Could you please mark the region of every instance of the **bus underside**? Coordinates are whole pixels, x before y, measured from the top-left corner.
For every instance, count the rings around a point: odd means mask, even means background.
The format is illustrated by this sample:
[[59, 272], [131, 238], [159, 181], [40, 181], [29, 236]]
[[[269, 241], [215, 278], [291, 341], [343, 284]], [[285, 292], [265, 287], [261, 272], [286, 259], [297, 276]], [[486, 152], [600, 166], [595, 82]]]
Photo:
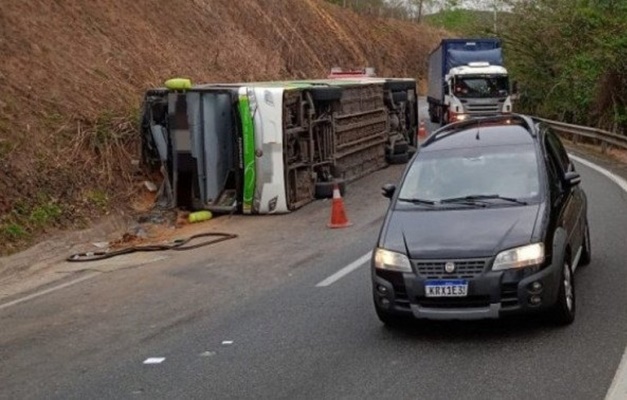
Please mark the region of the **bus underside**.
[[142, 122], [142, 156], [144, 164], [152, 168], [160, 168], [164, 177], [156, 203], [162, 207], [195, 210], [204, 209], [216, 212], [238, 212], [255, 214], [282, 213], [297, 209], [317, 198], [330, 197], [334, 183], [343, 185], [393, 163], [405, 163], [416, 145], [417, 119], [417, 99], [415, 81], [410, 79], [363, 79], [352, 81], [313, 81], [199, 85], [183, 91], [163, 89], [150, 90], [145, 94]]

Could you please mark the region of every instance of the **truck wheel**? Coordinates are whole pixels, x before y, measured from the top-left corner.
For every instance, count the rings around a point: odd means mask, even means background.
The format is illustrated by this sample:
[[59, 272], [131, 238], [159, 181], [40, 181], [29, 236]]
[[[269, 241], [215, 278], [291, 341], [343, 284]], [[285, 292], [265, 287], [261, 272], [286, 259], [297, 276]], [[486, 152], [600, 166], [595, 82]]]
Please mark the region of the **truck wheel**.
[[428, 110], [429, 118], [431, 123], [438, 123], [438, 117], [435, 111], [435, 108], [432, 103], [429, 103]]
[[448, 111], [444, 111], [441, 116], [440, 126], [444, 126], [450, 123], [449, 120], [449, 113]]
[[314, 101], [335, 101], [340, 99], [342, 95], [342, 88], [335, 86], [326, 86], [324, 87], [316, 87], [309, 90]]
[[[334, 183], [332, 182], [315, 182], [315, 198], [318, 199], [333, 198]], [[340, 191], [340, 193], [343, 197], [345, 195], [346, 187], [346, 181], [342, 179], [338, 179], [337, 181]]]

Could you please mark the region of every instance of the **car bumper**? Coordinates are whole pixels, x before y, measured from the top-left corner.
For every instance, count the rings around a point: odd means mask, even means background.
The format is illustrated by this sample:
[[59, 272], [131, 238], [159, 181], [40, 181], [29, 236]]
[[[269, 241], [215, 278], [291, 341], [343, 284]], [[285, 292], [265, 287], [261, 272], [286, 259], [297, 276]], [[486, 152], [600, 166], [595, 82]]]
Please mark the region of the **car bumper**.
[[[550, 264], [542, 268], [538, 266], [525, 268], [518, 270], [488, 271], [468, 280], [468, 294], [464, 297], [450, 297], [434, 298], [425, 296], [425, 284], [427, 279], [415, 273], [402, 273], [393, 271], [373, 270], [373, 286], [374, 300], [380, 310], [390, 314], [410, 316], [420, 319], [447, 320], [462, 320], [493, 319], [512, 314], [540, 311], [552, 307], [557, 300], [561, 271], [561, 267]], [[538, 281], [542, 286], [541, 290], [532, 290], [531, 285]], [[531, 301], [532, 296], [540, 297], [540, 302], [536, 304]]]

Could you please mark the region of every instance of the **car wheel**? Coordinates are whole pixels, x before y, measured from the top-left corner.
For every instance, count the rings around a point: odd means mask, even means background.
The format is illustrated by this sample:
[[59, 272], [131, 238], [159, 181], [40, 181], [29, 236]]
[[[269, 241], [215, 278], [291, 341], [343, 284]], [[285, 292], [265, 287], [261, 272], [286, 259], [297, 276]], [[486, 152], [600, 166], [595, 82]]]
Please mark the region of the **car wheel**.
[[580, 258], [579, 265], [583, 266], [588, 265], [591, 261], [591, 243], [590, 239], [589, 226], [587, 222], [586, 222], [584, 235], [582, 252]]
[[552, 313], [556, 323], [560, 325], [569, 325], [575, 320], [576, 307], [575, 284], [571, 266], [567, 259], [565, 260], [562, 269], [559, 288], [558, 299], [553, 309]]
[[410, 320], [406, 317], [401, 316], [394, 314], [392, 314], [380, 308], [375, 300], [375, 309], [377, 316], [382, 323], [387, 326], [393, 328], [399, 328], [407, 325]]

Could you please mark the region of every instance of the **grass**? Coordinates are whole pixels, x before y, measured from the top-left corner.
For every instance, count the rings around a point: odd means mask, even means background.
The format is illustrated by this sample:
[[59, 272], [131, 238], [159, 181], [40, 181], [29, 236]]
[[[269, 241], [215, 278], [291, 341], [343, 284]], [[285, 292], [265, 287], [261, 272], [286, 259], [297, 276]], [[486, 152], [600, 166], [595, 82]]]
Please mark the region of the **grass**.
[[[429, 25], [436, 27], [441, 28], [463, 35], [484, 35], [492, 33], [494, 28], [494, 16], [493, 12], [487, 11], [470, 10], [462, 9], [454, 9], [452, 10], [446, 10], [433, 14], [425, 16], [424, 21]], [[497, 14], [497, 21], [502, 18], [504, 13]]]
[[34, 207], [28, 217], [28, 222], [33, 226], [37, 228], [44, 228], [58, 220], [62, 215], [62, 209], [58, 205], [51, 202], [48, 202]]
[[37, 235], [45, 231], [51, 227], [56, 226], [62, 221], [64, 209], [55, 201], [45, 194], [39, 193], [30, 201], [22, 199], [16, 202], [11, 213], [3, 215], [0, 219], [0, 255], [9, 254], [22, 248], [30, 244]]
[[0, 237], [5, 238], [9, 240], [16, 241], [23, 240], [29, 236], [25, 228], [17, 223], [9, 223], [0, 226]]
[[107, 193], [101, 190], [97, 189], [88, 190], [85, 196], [87, 201], [92, 205], [102, 212], [106, 211], [109, 205], [110, 201], [109, 197]]

